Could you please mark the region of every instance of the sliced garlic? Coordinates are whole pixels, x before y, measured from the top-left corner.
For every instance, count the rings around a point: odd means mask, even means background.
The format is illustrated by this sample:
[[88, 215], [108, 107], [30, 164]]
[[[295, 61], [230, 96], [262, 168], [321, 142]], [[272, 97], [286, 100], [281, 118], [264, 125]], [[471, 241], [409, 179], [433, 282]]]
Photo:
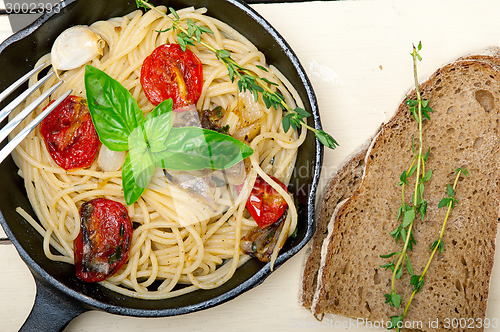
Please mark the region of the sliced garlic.
[[107, 172], [111, 172], [119, 170], [122, 166], [126, 158], [126, 153], [122, 151], [118, 151], [120, 152], [110, 150], [103, 144], [100, 149], [97, 161], [99, 167], [102, 171]]
[[87, 26], [80, 25], [69, 28], [64, 31], [58, 36], [51, 49], [51, 60], [54, 70], [71, 70], [79, 67], [103, 54], [103, 50], [106, 42], [96, 33]]

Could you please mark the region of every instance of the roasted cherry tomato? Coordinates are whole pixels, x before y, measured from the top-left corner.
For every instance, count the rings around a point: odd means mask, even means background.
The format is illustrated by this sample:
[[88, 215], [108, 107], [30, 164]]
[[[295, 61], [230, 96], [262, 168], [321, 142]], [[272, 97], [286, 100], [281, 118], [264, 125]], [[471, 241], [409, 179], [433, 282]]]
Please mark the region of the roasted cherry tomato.
[[[283, 214], [287, 208], [287, 204], [284, 198], [273, 188], [258, 175], [246, 204], [247, 209], [260, 228], [264, 228], [276, 222]], [[285, 185], [280, 181], [274, 177], [270, 177], [281, 186], [287, 193], [288, 191]]]
[[88, 282], [96, 282], [104, 280], [119, 270], [123, 264], [127, 261], [129, 253], [133, 229], [127, 210], [121, 203], [111, 200], [103, 198], [97, 198], [83, 204], [80, 210], [80, 215], [81, 223], [80, 232], [74, 242], [74, 258], [77, 277]]
[[40, 128], [40, 132], [45, 142], [47, 148], [56, 164], [67, 170], [89, 167], [95, 158], [100, 146], [99, 138], [93, 124], [87, 105], [85, 98], [70, 95], [48, 115], [41, 123]]
[[173, 100], [173, 108], [178, 109], [196, 103], [201, 95], [203, 79], [202, 63], [194, 53], [189, 50], [183, 51], [178, 44], [164, 44], [157, 48], [144, 60], [141, 71], [141, 84], [148, 100], [154, 105], [158, 105], [163, 101], [170, 98]]

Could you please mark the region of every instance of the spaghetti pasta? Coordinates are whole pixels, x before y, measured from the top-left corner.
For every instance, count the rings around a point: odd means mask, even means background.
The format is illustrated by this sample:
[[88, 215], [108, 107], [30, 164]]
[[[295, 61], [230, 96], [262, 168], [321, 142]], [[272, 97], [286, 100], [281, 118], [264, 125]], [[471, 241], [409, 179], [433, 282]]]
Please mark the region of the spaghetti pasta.
[[[287, 185], [292, 175], [298, 148], [305, 138], [305, 129], [299, 135], [292, 130], [285, 133], [281, 122], [283, 115], [281, 110], [267, 109], [262, 100], [254, 101], [253, 96], [239, 92], [237, 82], [232, 82], [224, 64], [202, 46], [187, 46], [202, 61], [204, 78], [201, 96], [195, 106], [199, 110], [221, 108], [224, 112], [221, 122], [229, 127], [229, 134], [236, 138], [247, 141], [254, 151], [246, 163], [247, 172], [245, 180], [237, 191], [232, 183], [212, 188], [214, 203], [210, 204], [175, 184], [167, 181], [162, 170], [158, 168], [141, 197], [126, 209], [134, 225], [129, 259], [118, 272], [100, 283], [104, 286], [124, 295], [146, 299], [160, 299], [174, 297], [199, 289], [208, 289], [220, 286], [230, 278], [238, 267], [251, 257], [240, 251], [240, 243], [243, 236], [257, 225], [244, 207], [257, 176], [261, 177], [285, 199], [289, 208], [271, 261], [274, 262], [283, 243], [297, 227], [297, 213], [292, 197], [269, 176], [274, 177]], [[80, 229], [79, 207], [85, 202], [98, 197], [103, 197], [124, 203], [120, 171], [103, 171], [96, 159], [89, 168], [66, 171], [55, 164], [45, 146], [39, 131], [35, 130], [17, 148], [13, 156], [25, 183], [28, 196], [39, 223], [24, 211], [18, 211], [44, 238], [44, 251], [51, 260], [73, 263], [73, 243]], [[104, 39], [107, 45], [101, 58], [92, 60], [90, 64], [114, 78], [130, 91], [145, 115], [155, 107], [147, 99], [140, 83], [140, 73], [143, 60], [157, 47], [166, 43], [176, 43], [176, 34], [171, 28], [172, 22], [154, 11], [144, 12], [137, 10], [125, 16], [94, 23], [89, 27]], [[206, 26], [215, 33], [200, 36], [203, 42], [217, 49], [227, 49], [238, 64], [276, 84], [269, 86], [282, 94], [289, 105], [303, 107], [291, 84], [273, 66], [267, 72], [261, 68], [267, 67], [264, 55], [251, 43], [227, 24], [205, 15], [205, 9], [185, 8], [177, 12], [183, 25], [188, 18], [199, 25]], [[85, 97], [84, 66], [61, 73], [60, 78], [65, 81], [59, 91], [73, 90], [75, 95]], [[30, 102], [57, 81], [53, 77], [25, 102]], [[38, 60], [50, 65], [50, 53]], [[161, 12], [166, 12], [166, 7], [157, 7]], [[50, 97], [54, 99], [59, 96], [57, 92]]]

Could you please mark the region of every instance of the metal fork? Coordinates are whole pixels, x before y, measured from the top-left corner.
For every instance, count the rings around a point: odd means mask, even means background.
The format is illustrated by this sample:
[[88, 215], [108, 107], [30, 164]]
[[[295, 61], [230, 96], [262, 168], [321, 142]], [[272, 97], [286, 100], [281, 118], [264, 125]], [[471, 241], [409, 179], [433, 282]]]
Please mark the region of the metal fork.
[[[13, 150], [39, 123], [73, 91], [69, 90], [52, 103], [39, 115], [22, 130], [0, 150], [0, 164]], [[17, 125], [21, 122], [38, 106], [54, 92], [64, 82], [60, 79], [57, 83], [26, 107], [0, 130], [0, 143], [8, 136]], [[52, 70], [46, 75], [27, 90], [22, 93], [6, 106], [4, 109], [0, 110], [0, 123], [17, 107], [30, 95], [52, 76], [55, 74]], [[13, 83], [13, 84], [0, 94], [0, 103], [9, 95], [32, 76], [38, 73], [44, 67], [45, 63], [42, 63]]]

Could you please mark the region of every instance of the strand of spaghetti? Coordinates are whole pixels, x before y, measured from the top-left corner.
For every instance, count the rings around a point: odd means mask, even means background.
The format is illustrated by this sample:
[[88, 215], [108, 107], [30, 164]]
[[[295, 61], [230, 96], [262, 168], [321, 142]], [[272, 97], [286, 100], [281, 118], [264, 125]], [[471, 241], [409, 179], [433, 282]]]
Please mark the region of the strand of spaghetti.
[[[132, 247], [130, 250], [130, 255], [134, 255], [138, 252], [139, 252], [147, 238], [148, 238], [148, 232], [146, 231], [142, 231], [144, 232], [134, 232], [132, 240]], [[138, 234], [140, 235], [135, 235]]]
[[[232, 258], [227, 261], [213, 273], [209, 275], [205, 276], [197, 276], [198, 280], [205, 283], [214, 282], [221, 281], [219, 280], [225, 276], [223, 275], [229, 275], [231, 274], [227, 272], [232, 269], [233, 260]], [[239, 267], [250, 259], [251, 257], [243, 254], [239, 256], [239, 260], [236, 261], [236, 266]]]
[[[46, 230], [36, 222], [32, 216], [23, 209], [21, 207], [17, 207], [15, 211], [24, 218], [40, 235], [45, 236]], [[49, 241], [50, 245], [59, 252], [59, 253], [64, 254], [64, 248], [52, 238], [50, 238]]]
[[138, 263], [138, 265], [141, 265], [145, 263], [149, 258], [151, 251], [152, 253], [151, 247], [151, 243], [152, 241], [150, 237], [148, 237], [143, 243], [141, 247], [142, 256], [141, 254]]
[[[83, 192], [77, 195], [72, 198], [74, 202], [81, 201], [79, 202], [92, 199], [96, 197], [100, 197], [105, 196], [114, 197], [118, 196], [119, 189], [107, 188], [99, 189], [97, 188], [98, 186], [96, 182], [95, 187], [96, 188], [90, 189], [88, 190], [90, 191]], [[119, 199], [120, 202], [124, 203], [124, 199]], [[115, 186], [113, 187], [117, 187], [119, 186]]]
[[274, 174], [275, 177], [281, 180], [288, 185], [288, 179], [290, 179], [290, 171], [293, 171], [293, 169], [297, 155], [295, 150], [280, 149], [273, 155], [268, 155], [264, 161], [267, 166], [262, 169], [269, 174]]
[[[207, 34], [203, 35], [203, 40], [213, 47], [217, 49], [223, 48], [223, 43], [224, 39], [226, 39], [223, 35], [224, 31], [217, 26], [213, 20], [211, 20], [206, 16], [195, 13], [191, 13], [185, 17], [188, 17], [199, 25], [203, 25], [209, 28], [213, 32], [213, 38], [207, 38], [208, 36]], [[215, 42], [211, 42], [212, 39]], [[201, 22], [203, 24], [198, 24]]]
[[[183, 264], [178, 263], [176, 268], [174, 276], [171, 279], [169, 283], [166, 283], [167, 280], [162, 283], [159, 287], [158, 290], [162, 292], [167, 293], [171, 291], [174, 288], [181, 276], [183, 268]], [[178, 246], [177, 245], [178, 250], [178, 254], [179, 262], [183, 262], [184, 260], [184, 250], [182, 238], [179, 232], [175, 227], [172, 231], [174, 234], [176, 238]]]
[[208, 289], [215, 288], [219, 286], [225, 282], [231, 277], [238, 266], [239, 256], [240, 255], [239, 244], [241, 237], [241, 220], [244, 210], [244, 206], [240, 204], [237, 214], [235, 218], [236, 224], [234, 235], [235, 243], [233, 251], [233, 257], [231, 260], [230, 269], [221, 277], [217, 280], [213, 281], [209, 283], [200, 283], [192, 274], [188, 274], [189, 278], [192, 283], [200, 288]]
[[[148, 231], [144, 232], [137, 229], [138, 230], [134, 230], [132, 237], [132, 245], [130, 251], [130, 255], [134, 255], [138, 252], [139, 252], [148, 235]], [[148, 223], [144, 225], [151, 225], [151, 223]]]
[[155, 251], [150, 251], [149, 254], [150, 262], [152, 267], [151, 271], [148, 271], [149, 277], [148, 279], [140, 284], [141, 286], [146, 287], [150, 286], [157, 278], [159, 269], [157, 258], [154, 252]]
[[[71, 211], [74, 212], [69, 214], [74, 217], [68, 216], [68, 210], [64, 210], [59, 216], [58, 226], [58, 230], [62, 239], [67, 242], [72, 242], [76, 238], [78, 234], [80, 229], [79, 216], [78, 211]], [[65, 222], [67, 217], [69, 221], [70, 220], [76, 220], [76, 222]], [[52, 209], [53, 212], [56, 209]]]
[[129, 277], [128, 281], [129, 280], [133, 288], [136, 292], [143, 293], [147, 291], [147, 288], [144, 287], [140, 285], [139, 284], [137, 280], [137, 270], [139, 258], [139, 253], [137, 253], [130, 259], [132, 267]]
[[[282, 230], [281, 230], [275, 247], [273, 251], [270, 259], [271, 265], [271, 270], [272, 270], [274, 266], [274, 262], [275, 262], [279, 253], [280, 247], [281, 249], [286, 240], [291, 234], [295, 230], [296, 224], [296, 218], [295, 220], [293, 214], [288, 214], [285, 220], [282, 225]], [[293, 222], [291, 221], [295, 221], [295, 223]], [[295, 213], [296, 215], [296, 210]]]
[[[183, 244], [182, 239], [179, 235], [178, 238], [178, 239], [180, 254], [180, 258], [183, 258], [179, 261], [182, 262], [184, 261], [184, 248]], [[176, 272], [179, 272], [175, 275], [178, 275], [175, 282], [171, 287], [168, 288], [171, 288], [167, 290], [169, 290], [174, 287], [178, 280], [180, 276], [181, 270], [182, 272], [182, 267], [183, 263], [180, 264], [180, 269]], [[169, 297], [168, 295], [167, 297]]]
[[246, 45], [248, 47], [246, 48], [255, 49], [253, 50], [258, 49], [252, 43], [237, 31], [233, 28], [227, 24], [221, 21], [217, 20], [213, 20], [214, 25], [216, 26], [218, 30], [223, 31], [223, 32], [227, 39], [233, 39], [238, 41]]
[[50, 259], [54, 261], [59, 261], [68, 263], [73, 264], [73, 261], [72, 256], [66, 255], [65, 254], [67, 253], [63, 253], [63, 255], [55, 255], [51, 253], [50, 248], [50, 244], [52, 236], [53, 231], [52, 229], [48, 229], [43, 238], [43, 249], [46, 256]]
[[[272, 167], [273, 161], [273, 160], [279, 151], [283, 150], [283, 148], [279, 145], [275, 145], [275, 146], [269, 149], [265, 150], [263, 154], [260, 157], [261, 160], [260, 163], [269, 167]], [[267, 169], [264, 170], [267, 172]]]
[[266, 132], [261, 134], [252, 141], [252, 145], [255, 140], [272, 139], [278, 144], [282, 147], [286, 149], [296, 149], [303, 143], [305, 139], [307, 134], [307, 130], [302, 130], [298, 138], [294, 143], [292, 138], [290, 138], [283, 134], [279, 133]]
[[[197, 290], [198, 288], [191, 286], [186, 287], [176, 290], [170, 292], [165, 294], [162, 292], [155, 291], [146, 293], [142, 293], [118, 286], [108, 282], [104, 281], [99, 284], [114, 291], [117, 293], [131, 297], [135, 297], [137, 298], [154, 300], [155, 299], [166, 299], [181, 296]], [[122, 283], [131, 288], [132, 283], [128, 280], [126, 280]]]
[[250, 63], [256, 62], [260, 65], [265, 65], [265, 59], [263, 54], [259, 51], [255, 51], [247, 54], [236, 62], [243, 67], [249, 67], [248, 69], [263, 76], [267, 74], [266, 73], [260, 69], [255, 66], [255, 65], [251, 66]]
[[225, 82], [221, 83], [212, 83], [210, 87], [207, 89], [206, 93], [206, 97], [210, 98], [221, 94], [237, 94], [238, 92], [238, 88], [234, 86], [234, 84], [230, 82]]
[[[194, 231], [193, 227], [191, 226], [187, 226], [186, 228], [189, 232], [197, 246], [193, 246], [193, 253], [189, 252], [189, 256], [183, 271], [183, 273], [187, 273], [185, 274], [191, 273], [196, 270], [201, 263], [203, 258], [204, 252], [204, 245], [202, 240], [198, 233]], [[188, 263], [191, 263], [191, 259], [190, 258], [194, 256], [195, 254], [196, 256], [196, 260], [189, 265]]]
[[[204, 71], [204, 81], [203, 85], [202, 92], [198, 101], [197, 106], [198, 108], [203, 109], [208, 109], [209, 107], [210, 102], [210, 98], [206, 98], [206, 94], [209, 87], [221, 73], [225, 72], [228, 70], [222, 66], [218, 66], [206, 75], [205, 74], [206, 71]], [[227, 109], [227, 105], [220, 105], [223, 109]], [[199, 59], [203, 61], [201, 58]]]
[[204, 242], [213, 235], [219, 228], [221, 226], [231, 217], [238, 207], [244, 202], [246, 202], [255, 182], [256, 178], [256, 172], [253, 170], [251, 170], [246, 179], [236, 200], [234, 204], [216, 223], [211, 226], [207, 232], [203, 237]]
[[[16, 154], [24, 161], [34, 168], [43, 169], [45, 173], [54, 174], [62, 174], [67, 172], [59, 167], [52, 167], [47, 165], [42, 162], [35, 159], [33, 155], [28, 154], [25, 149], [20, 146], [16, 147]], [[85, 175], [96, 178], [115, 178], [121, 176], [121, 172], [105, 172], [91, 171], [83, 169], [72, 171], [73, 175], [80, 176], [85, 176]], [[39, 140], [39, 137], [33, 137], [34, 140]], [[69, 186], [69, 183], [64, 185]], [[23, 167], [24, 170], [27, 167]], [[59, 185], [60, 188], [63, 185]]]
[[97, 188], [97, 184], [87, 184], [83, 185], [79, 185], [61, 190], [56, 195], [52, 197], [52, 199], [48, 202], [50, 206], [55, 206], [60, 198], [73, 192], [74, 193], [80, 191], [93, 190]]
[[128, 24], [123, 27], [120, 33], [120, 37], [117, 42], [113, 50], [110, 50], [109, 57], [105, 62], [101, 64], [103, 70], [107, 69], [108, 66], [112, 65], [114, 59], [118, 59], [124, 56], [129, 52], [135, 47], [135, 43], [131, 42], [138, 36], [144, 36], [148, 29], [137, 29], [137, 22], [144, 16], [154, 18], [155, 13], [147, 13], [144, 15], [139, 11], [133, 12], [133, 17]]
[[256, 50], [253, 48], [247, 47], [247, 45], [239, 41], [232, 40], [228, 39], [225, 39], [223, 43], [223, 48], [229, 51], [236, 52], [240, 52], [243, 50], [247, 52], [251, 52]]
[[[143, 194], [144, 199], [152, 206], [167, 220], [173, 220], [177, 222], [181, 225], [186, 224], [191, 224], [210, 217], [206, 208], [200, 204], [196, 205], [192, 205], [193, 198], [189, 199], [189, 197], [183, 197], [186, 193], [176, 195], [176, 190], [172, 190], [175, 192], [169, 195], [161, 196], [156, 192], [147, 190]], [[169, 205], [165, 205], [161, 202], [168, 197]]]
[[[30, 180], [34, 183], [38, 183], [39, 185], [34, 187], [34, 195], [38, 201], [43, 201], [43, 198], [50, 195], [43, 192], [46, 190], [46, 186], [44, 182], [40, 181], [40, 170], [34, 170], [32, 174], [34, 176]], [[39, 204], [35, 207], [40, 209], [38, 211], [34, 211], [41, 214], [37, 216], [42, 220], [42, 223], [45, 223], [45, 228], [52, 233], [53, 230], [57, 228], [54, 221], [50, 218], [50, 212], [47, 206]], [[70, 244], [64, 241], [63, 240], [58, 232], [54, 232], [55, 237], [57, 241], [61, 244], [64, 250], [64, 254], [69, 255], [72, 251]], [[50, 255], [51, 255], [48, 251], [44, 251]]]
[[[168, 232], [166, 231], [160, 230], [153, 228], [154, 229], [150, 229], [148, 235], [150, 239], [154, 242], [162, 243], [163, 245], [167, 246], [176, 244], [176, 240], [175, 235], [171, 232], [171, 228]], [[157, 249], [157, 252], [165, 253], [168, 252], [163, 250], [165, 249]]]

